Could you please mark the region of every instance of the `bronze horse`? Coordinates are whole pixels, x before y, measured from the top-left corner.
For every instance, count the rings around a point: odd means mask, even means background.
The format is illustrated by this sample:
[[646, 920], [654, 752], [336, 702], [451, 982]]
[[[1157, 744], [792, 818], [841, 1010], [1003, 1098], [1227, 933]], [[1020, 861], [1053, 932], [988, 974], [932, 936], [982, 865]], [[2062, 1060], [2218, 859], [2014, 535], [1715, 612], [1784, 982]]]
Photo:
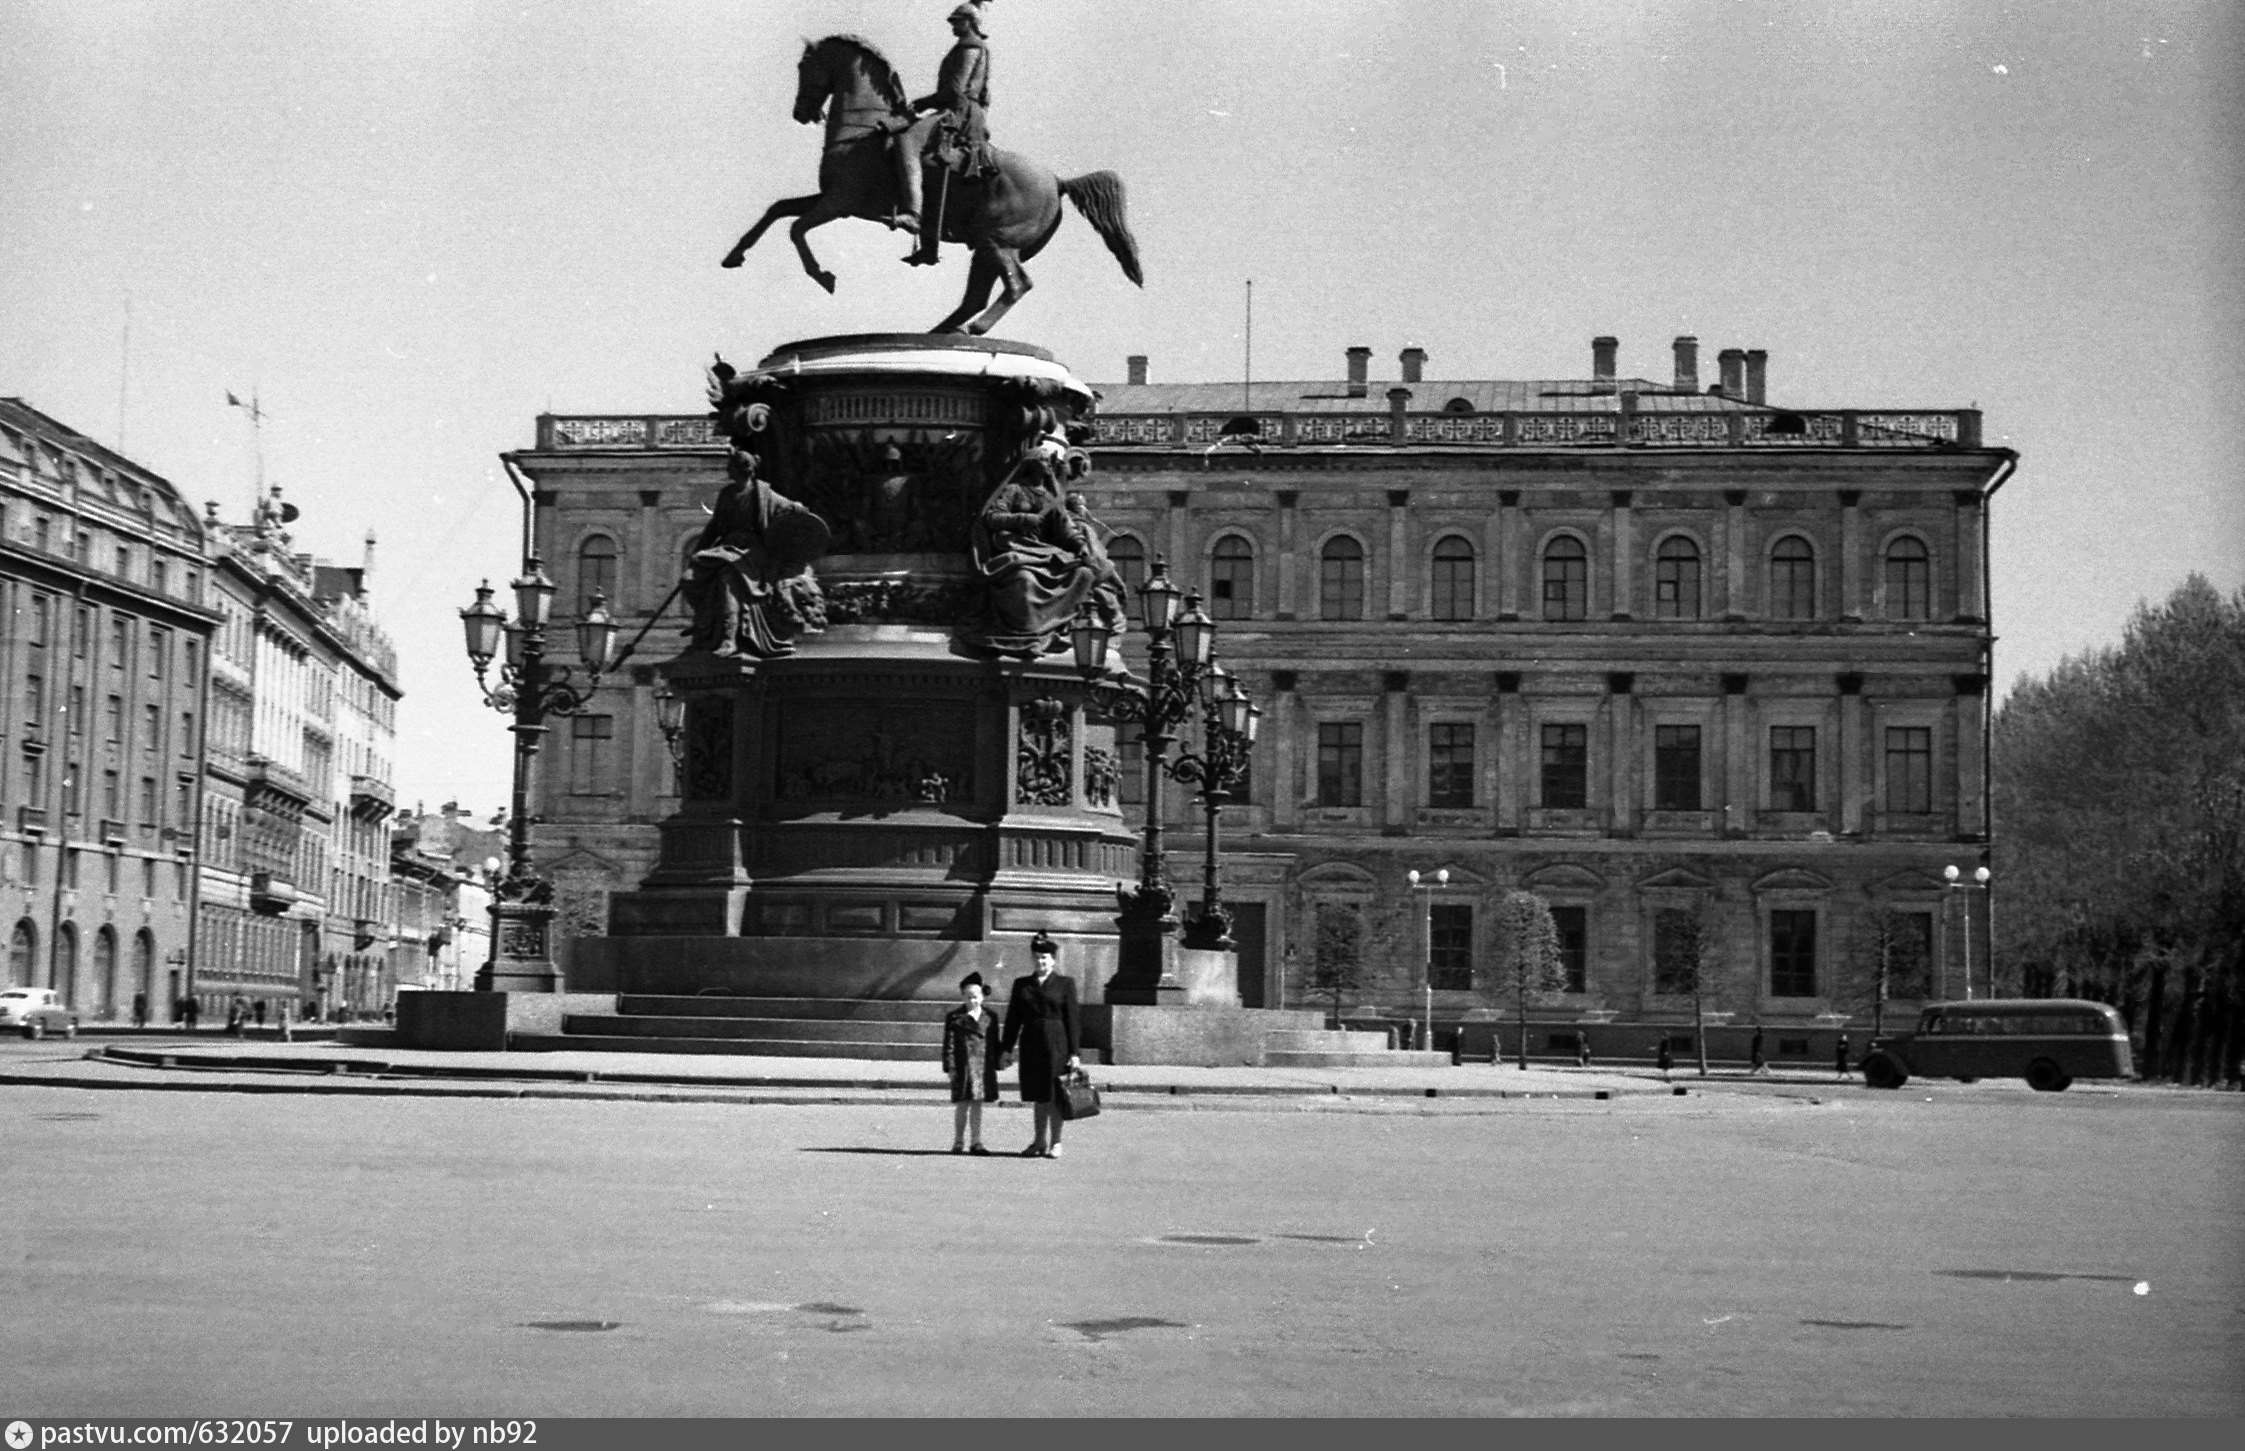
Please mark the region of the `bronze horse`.
[[[897, 204], [894, 166], [889, 151], [891, 132], [911, 119], [910, 104], [895, 71], [871, 44], [850, 35], [834, 35], [806, 45], [798, 67], [799, 85], [792, 116], [801, 124], [826, 120], [818, 194], [778, 199], [726, 255], [720, 264], [731, 269], [780, 217], [796, 217], [789, 231], [807, 273], [831, 294], [836, 278], [821, 267], [807, 244], [806, 233], [833, 220], [850, 217], [889, 222]], [[943, 219], [943, 237], [972, 247], [970, 274], [961, 305], [930, 331], [984, 334], [1033, 286], [1021, 263], [1040, 253], [1060, 225], [1062, 196], [1072, 201], [1099, 234], [1129, 280], [1143, 286], [1135, 241], [1126, 223], [1123, 181], [1109, 170], [1066, 179], [1016, 153], [993, 149], [999, 170], [989, 177], [951, 177]], [[926, 204], [936, 206], [939, 186], [931, 179]], [[1004, 293], [992, 304], [989, 293], [1002, 281]]]

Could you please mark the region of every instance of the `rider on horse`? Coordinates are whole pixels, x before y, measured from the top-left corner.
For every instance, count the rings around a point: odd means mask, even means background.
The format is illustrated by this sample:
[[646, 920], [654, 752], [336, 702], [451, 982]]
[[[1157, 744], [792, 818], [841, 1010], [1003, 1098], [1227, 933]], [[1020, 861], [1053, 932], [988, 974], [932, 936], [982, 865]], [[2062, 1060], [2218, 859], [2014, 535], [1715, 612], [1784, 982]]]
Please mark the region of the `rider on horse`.
[[919, 248], [905, 259], [915, 265], [935, 264], [942, 226], [942, 202], [932, 215], [923, 208], [922, 158], [931, 153], [944, 166], [946, 190], [949, 174], [980, 175], [996, 169], [988, 138], [986, 109], [989, 104], [989, 55], [979, 7], [987, 0], [965, 0], [947, 16], [956, 41], [940, 65], [936, 92], [911, 102], [912, 112], [936, 111], [935, 115], [915, 118], [897, 137], [894, 150], [901, 200], [897, 224], [918, 229], [922, 238]]

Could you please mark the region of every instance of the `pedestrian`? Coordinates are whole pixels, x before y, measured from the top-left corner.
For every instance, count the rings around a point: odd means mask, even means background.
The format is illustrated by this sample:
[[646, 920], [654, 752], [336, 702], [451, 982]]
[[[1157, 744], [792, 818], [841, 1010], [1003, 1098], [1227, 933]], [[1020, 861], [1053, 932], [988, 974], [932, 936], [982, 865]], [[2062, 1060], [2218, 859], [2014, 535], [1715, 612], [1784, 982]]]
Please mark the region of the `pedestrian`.
[[1576, 1043], [1576, 1054], [1578, 1067], [1588, 1068], [1592, 1061], [1590, 1042], [1586, 1030], [1578, 1028], [1575, 1035]]
[[200, 1014], [199, 999], [191, 995], [182, 1000], [181, 1013], [186, 1029], [191, 1033], [198, 1027]]
[[266, 1024], [268, 1009], [267, 1000], [259, 999], [254, 1006], [254, 1015], [256, 1026], [262, 1030]]
[[227, 1035], [238, 1038], [242, 1036], [247, 1020], [245, 1004], [241, 998], [235, 996], [229, 1003], [226, 1024]]
[[133, 997], [131, 1006], [133, 1026], [137, 1029], [144, 1029], [148, 1026], [149, 1012], [148, 994], [144, 991], [136, 991]]
[[970, 973], [960, 982], [961, 1004], [946, 1013], [941, 1061], [949, 1079], [954, 1111], [954, 1154], [988, 1155], [982, 1136], [983, 1103], [999, 1098], [997, 1073], [1004, 1065], [999, 1019], [984, 1006], [985, 982], [979, 973]]
[[284, 1002], [277, 1007], [277, 1028], [279, 1040], [285, 1042], [293, 1042], [291, 1015], [291, 1004]]
[[1021, 1098], [1032, 1105], [1035, 1121], [1033, 1142], [1020, 1153], [1024, 1157], [1058, 1158], [1061, 1154], [1062, 1122], [1058, 1107], [1058, 1083], [1062, 1073], [1073, 1074], [1080, 1066], [1080, 1013], [1074, 980], [1056, 974], [1058, 945], [1041, 930], [1031, 941], [1033, 973], [1013, 980], [1000, 1046], [1001, 1054], [1017, 1054]]
[[1837, 1037], [1834, 1062], [1837, 1076], [1842, 1079], [1848, 1078], [1850, 1071], [1850, 1056], [1848, 1039], [1845, 1033], [1839, 1033]]
[[1750, 1076], [1772, 1076], [1767, 1063], [1763, 1028], [1757, 1023], [1752, 1036], [1749, 1050], [1750, 1064]]
[[1674, 1064], [1673, 1047], [1668, 1037], [1664, 1035], [1658, 1043], [1656, 1053], [1657, 1066], [1665, 1081], [1670, 1077]]

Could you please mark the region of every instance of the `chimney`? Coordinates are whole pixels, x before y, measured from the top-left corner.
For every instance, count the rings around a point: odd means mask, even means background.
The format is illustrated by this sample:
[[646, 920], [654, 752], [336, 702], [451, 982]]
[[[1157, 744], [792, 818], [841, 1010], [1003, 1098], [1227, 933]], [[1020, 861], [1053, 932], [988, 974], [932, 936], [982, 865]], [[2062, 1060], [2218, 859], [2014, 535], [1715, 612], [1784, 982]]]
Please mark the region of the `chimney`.
[[377, 537], [375, 531], [370, 529], [365, 536], [361, 575], [361, 580], [371, 577], [374, 571]]
[[1699, 389], [1697, 370], [1697, 337], [1685, 335], [1676, 337], [1673, 344], [1675, 375], [1674, 387], [1678, 392], [1697, 393]]
[[1727, 398], [1743, 399], [1745, 395], [1744, 378], [1745, 354], [1741, 349], [1729, 348], [1721, 351], [1718, 357], [1720, 381], [1717, 391]]
[[1392, 442], [1400, 444], [1407, 440], [1407, 423], [1406, 414], [1407, 406], [1412, 397], [1411, 390], [1398, 386], [1386, 391], [1390, 409], [1390, 437]]
[[1424, 349], [1415, 346], [1403, 349], [1400, 355], [1401, 373], [1401, 381], [1406, 384], [1416, 384], [1422, 382], [1423, 368], [1428, 356]]
[[1765, 350], [1747, 350], [1744, 356], [1745, 368], [1745, 390], [1747, 401], [1754, 404], [1765, 403], [1767, 361], [1768, 355]]
[[1592, 339], [1593, 361], [1592, 377], [1594, 381], [1611, 381], [1615, 379], [1618, 348], [1618, 339], [1611, 336], [1599, 336]]
[[1372, 349], [1368, 347], [1359, 346], [1347, 348], [1348, 378], [1347, 397], [1364, 397], [1368, 395], [1368, 367]]
[[1131, 355], [1126, 358], [1127, 381], [1130, 386], [1144, 386], [1147, 382], [1147, 373], [1148, 359], [1147, 355]]

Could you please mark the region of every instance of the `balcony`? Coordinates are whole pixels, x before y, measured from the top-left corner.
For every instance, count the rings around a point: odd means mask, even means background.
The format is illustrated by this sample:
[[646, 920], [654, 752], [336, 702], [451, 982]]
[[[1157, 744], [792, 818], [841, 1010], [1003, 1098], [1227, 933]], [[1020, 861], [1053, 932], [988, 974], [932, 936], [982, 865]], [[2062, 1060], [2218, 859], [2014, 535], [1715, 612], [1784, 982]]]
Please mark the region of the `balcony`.
[[355, 775], [350, 778], [350, 808], [353, 815], [363, 820], [380, 821], [395, 812], [394, 788], [389, 783], [373, 776]]
[[270, 871], [256, 871], [251, 874], [249, 890], [250, 905], [253, 911], [262, 915], [277, 916], [285, 914], [302, 897], [294, 884]]
[[313, 802], [313, 791], [302, 775], [266, 757], [253, 754], [246, 758], [245, 805], [256, 807], [292, 821], [300, 820]]
[[44, 808], [26, 805], [18, 807], [17, 818], [18, 830], [24, 834], [43, 835], [47, 832], [48, 813]]
[[374, 919], [354, 919], [353, 941], [355, 950], [365, 950], [378, 944], [387, 942], [389, 935], [383, 924]]
[[127, 842], [127, 827], [124, 821], [113, 818], [102, 818], [99, 823], [99, 838], [106, 846], [121, 847]]

